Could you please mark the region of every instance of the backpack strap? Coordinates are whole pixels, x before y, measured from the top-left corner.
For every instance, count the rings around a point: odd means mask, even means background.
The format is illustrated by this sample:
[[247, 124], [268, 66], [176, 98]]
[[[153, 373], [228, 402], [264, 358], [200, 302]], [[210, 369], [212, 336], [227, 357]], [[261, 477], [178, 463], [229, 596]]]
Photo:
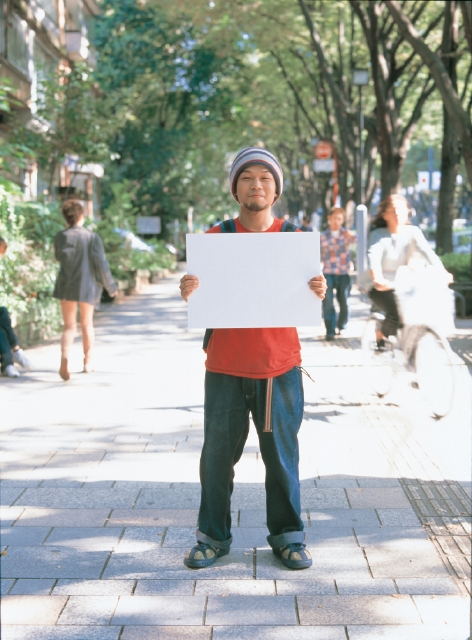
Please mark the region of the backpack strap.
[[298, 230], [298, 228], [292, 223], [288, 221], [285, 221], [282, 226], [281, 228], [281, 232], [294, 232]]
[[236, 228], [235, 223], [233, 219], [229, 219], [220, 223], [219, 226], [221, 230], [222, 233], [234, 233], [236, 232]]

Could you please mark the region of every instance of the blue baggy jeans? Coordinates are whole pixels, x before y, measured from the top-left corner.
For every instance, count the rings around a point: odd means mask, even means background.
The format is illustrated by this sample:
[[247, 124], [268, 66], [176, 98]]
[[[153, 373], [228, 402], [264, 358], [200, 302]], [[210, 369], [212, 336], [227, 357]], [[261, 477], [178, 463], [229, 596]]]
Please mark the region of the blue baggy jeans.
[[[324, 322], [326, 329], [327, 336], [334, 336], [336, 327], [341, 330], [345, 328], [348, 320], [348, 300], [351, 284], [349, 274], [324, 274], [327, 282], [327, 289], [325, 297], [322, 302]], [[336, 320], [336, 311], [334, 305], [334, 291], [336, 288], [336, 297], [338, 301], [340, 309], [339, 317]]]
[[261, 454], [266, 470], [265, 486], [266, 494], [267, 526], [270, 534], [267, 539], [272, 547], [281, 547], [292, 542], [303, 542], [304, 538], [300, 501], [298, 432], [303, 418], [304, 396], [300, 369], [296, 367], [283, 374], [272, 379], [271, 431], [264, 431], [266, 412], [267, 379], [244, 378], [207, 371], [205, 379], [205, 401], [204, 442], [200, 463], [201, 497], [197, 540], [224, 549], [229, 548], [232, 542], [231, 527], [231, 497], [233, 489], [234, 467], [241, 457], [249, 430], [249, 414], [251, 413], [258, 434]]

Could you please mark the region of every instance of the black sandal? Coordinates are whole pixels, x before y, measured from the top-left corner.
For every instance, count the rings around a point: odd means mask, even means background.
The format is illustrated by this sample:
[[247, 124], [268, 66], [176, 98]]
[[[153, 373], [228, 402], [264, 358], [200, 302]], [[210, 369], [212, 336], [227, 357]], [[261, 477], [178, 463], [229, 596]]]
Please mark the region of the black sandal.
[[190, 568], [198, 569], [199, 568], [204, 568], [212, 565], [218, 558], [226, 555], [229, 553], [229, 549], [219, 549], [211, 545], [197, 541], [197, 544], [189, 550], [184, 559], [184, 565]]
[[290, 543], [282, 547], [272, 549], [274, 554], [281, 559], [282, 563], [287, 567], [294, 570], [308, 568], [312, 566], [312, 559], [310, 554], [307, 550], [305, 544], [301, 543]]

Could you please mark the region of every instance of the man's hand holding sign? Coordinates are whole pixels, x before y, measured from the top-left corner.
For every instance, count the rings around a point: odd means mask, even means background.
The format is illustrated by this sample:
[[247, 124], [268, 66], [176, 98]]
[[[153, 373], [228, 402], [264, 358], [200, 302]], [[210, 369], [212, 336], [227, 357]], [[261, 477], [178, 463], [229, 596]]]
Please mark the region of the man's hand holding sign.
[[[277, 233], [272, 232], [298, 231], [294, 226], [272, 216], [271, 207], [281, 195], [283, 187], [282, 169], [274, 156], [265, 149], [247, 148], [238, 153], [231, 168], [230, 179], [231, 193], [240, 205], [240, 215], [209, 230], [204, 237], [188, 236], [189, 268], [195, 265], [194, 273], [184, 276], [180, 283], [181, 296], [186, 301], [194, 293], [189, 309], [189, 326], [214, 327], [204, 344], [207, 355], [205, 385], [205, 436], [200, 465], [202, 491], [196, 544], [185, 556], [184, 565], [196, 569], [210, 566], [220, 557], [228, 554], [232, 542], [230, 500], [233, 486], [234, 466], [240, 459], [249, 430], [250, 413], [258, 434], [262, 459], [266, 468], [267, 515], [268, 541], [275, 555], [290, 569], [306, 569], [313, 563], [305, 544], [304, 526], [301, 517], [298, 471], [298, 434], [304, 409], [301, 364], [301, 349], [295, 325], [314, 325], [320, 322], [320, 305], [327, 288], [325, 278], [319, 274], [319, 234]], [[212, 234], [226, 234], [222, 238]]]

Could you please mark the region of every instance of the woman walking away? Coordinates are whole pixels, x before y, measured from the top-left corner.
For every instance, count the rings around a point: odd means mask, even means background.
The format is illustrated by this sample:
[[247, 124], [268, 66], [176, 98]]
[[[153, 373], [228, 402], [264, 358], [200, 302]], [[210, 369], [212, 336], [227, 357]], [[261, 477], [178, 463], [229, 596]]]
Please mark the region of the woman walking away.
[[62, 212], [68, 227], [56, 235], [54, 241], [56, 259], [60, 262], [60, 270], [55, 286], [54, 297], [60, 299], [64, 326], [61, 344], [61, 363], [59, 373], [63, 380], [70, 380], [69, 363], [69, 352], [75, 336], [77, 327], [77, 307], [80, 306], [80, 318], [84, 355], [84, 372], [88, 373], [94, 370], [92, 362], [94, 341], [93, 315], [94, 307], [99, 303], [103, 286], [113, 298], [117, 293], [117, 287], [112, 276], [106, 259], [102, 242], [98, 235], [83, 227], [85, 218], [83, 206], [76, 200], [66, 200], [62, 206]]
[[378, 212], [372, 223], [373, 229], [369, 237], [369, 247], [367, 256], [369, 269], [364, 275], [362, 285], [375, 305], [385, 313], [385, 319], [377, 333], [377, 349], [383, 350], [387, 337], [396, 335], [401, 323], [397, 302], [394, 293], [394, 283], [396, 272], [400, 266], [407, 265], [412, 257], [416, 254], [422, 256], [426, 263], [440, 267], [444, 270], [444, 275], [447, 282], [452, 282], [452, 275], [445, 270], [439, 258], [431, 248], [419, 227], [408, 224], [409, 208], [406, 198], [399, 194], [393, 194], [386, 197], [379, 205]]

